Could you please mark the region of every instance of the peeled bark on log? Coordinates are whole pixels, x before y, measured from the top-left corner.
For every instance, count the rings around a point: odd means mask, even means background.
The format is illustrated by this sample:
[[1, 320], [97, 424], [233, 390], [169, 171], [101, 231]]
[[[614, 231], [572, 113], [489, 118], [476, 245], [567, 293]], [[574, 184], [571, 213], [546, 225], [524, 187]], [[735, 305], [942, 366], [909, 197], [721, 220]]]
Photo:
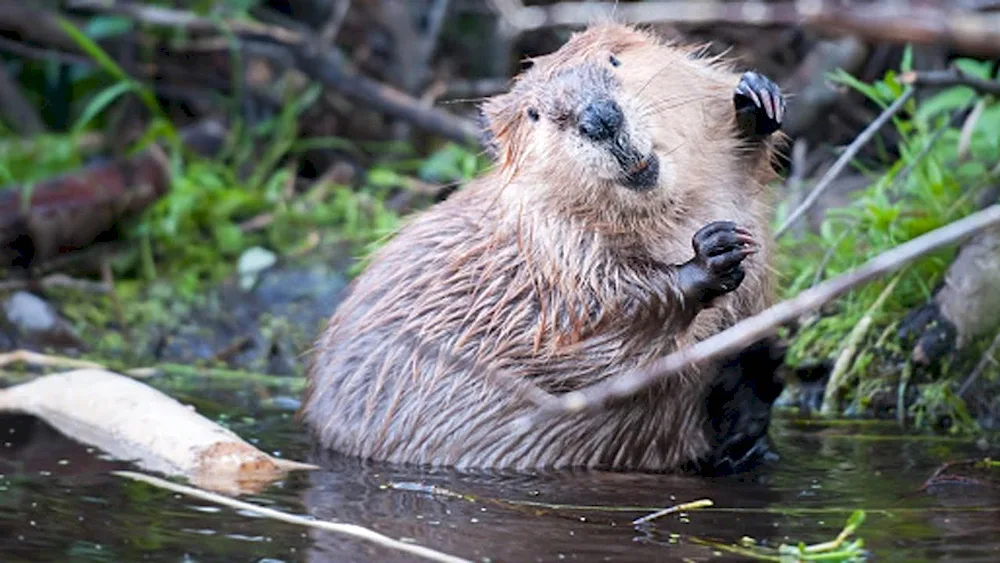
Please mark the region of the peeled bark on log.
[[0, 412], [29, 414], [40, 418], [71, 439], [97, 448], [117, 459], [131, 462], [145, 470], [189, 479], [196, 486], [228, 494], [255, 493], [293, 470], [315, 469], [316, 466], [273, 457], [259, 450], [231, 431], [213, 422], [156, 389], [126, 376], [100, 369], [81, 369], [44, 376], [0, 391]]

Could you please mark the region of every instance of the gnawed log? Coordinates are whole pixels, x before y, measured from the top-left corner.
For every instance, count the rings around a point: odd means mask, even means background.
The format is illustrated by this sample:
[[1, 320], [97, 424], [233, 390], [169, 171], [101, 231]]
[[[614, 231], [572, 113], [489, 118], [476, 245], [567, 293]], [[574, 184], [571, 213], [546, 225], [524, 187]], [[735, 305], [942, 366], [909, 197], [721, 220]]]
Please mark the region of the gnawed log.
[[80, 369], [45, 376], [0, 391], [0, 412], [24, 413], [38, 417], [71, 439], [95, 447], [116, 459], [131, 462], [145, 470], [188, 479], [196, 486], [228, 494], [256, 493], [291, 470], [316, 469], [314, 465], [273, 457], [259, 450], [231, 431], [213, 422], [156, 389], [129, 377], [101, 369]]

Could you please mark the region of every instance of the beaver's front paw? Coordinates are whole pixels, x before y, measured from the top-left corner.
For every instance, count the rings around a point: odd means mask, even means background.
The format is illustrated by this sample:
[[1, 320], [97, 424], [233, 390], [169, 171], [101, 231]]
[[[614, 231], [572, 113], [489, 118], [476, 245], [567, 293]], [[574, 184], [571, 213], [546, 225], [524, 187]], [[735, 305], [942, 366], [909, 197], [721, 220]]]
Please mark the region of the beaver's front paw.
[[785, 111], [785, 101], [778, 85], [763, 75], [753, 71], [749, 71], [743, 74], [734, 94], [734, 99], [737, 121], [742, 132], [749, 137], [763, 137], [771, 134], [778, 130], [782, 123]]
[[706, 305], [719, 296], [732, 291], [738, 288], [746, 275], [742, 265], [744, 259], [757, 251], [756, 244], [750, 232], [730, 221], [716, 221], [705, 226], [695, 233], [691, 241], [696, 256], [680, 267], [679, 272], [681, 287], [686, 297]]

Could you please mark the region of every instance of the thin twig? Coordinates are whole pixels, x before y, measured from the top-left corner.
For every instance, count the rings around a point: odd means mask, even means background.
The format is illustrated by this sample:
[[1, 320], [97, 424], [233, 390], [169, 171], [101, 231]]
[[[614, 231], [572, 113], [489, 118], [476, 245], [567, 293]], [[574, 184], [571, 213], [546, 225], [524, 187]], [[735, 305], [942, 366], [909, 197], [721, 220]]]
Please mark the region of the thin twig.
[[392, 538], [358, 525], [317, 520], [257, 505], [200, 489], [175, 483], [149, 475], [130, 471], [114, 471], [113, 474], [152, 485], [164, 489], [228, 507], [236, 510], [250, 512], [282, 522], [348, 535], [372, 542], [383, 547], [394, 549], [422, 557], [431, 560], [452, 563], [470, 563], [469, 560], [443, 553], [426, 547]]
[[334, 44], [337, 35], [351, 7], [351, 0], [338, 0], [334, 5], [331, 16], [323, 28], [320, 35], [320, 41], [325, 45], [329, 46]]
[[899, 98], [895, 101], [854, 140], [819, 181], [806, 199], [797, 207], [774, 233], [774, 239], [779, 238], [801, 217], [805, 214], [844, 169], [850, 161], [876, 133], [879, 129], [893, 117], [912, 96], [914, 92], [913, 87], [908, 87]]
[[959, 242], [987, 228], [1000, 224], [1000, 204], [996, 204], [954, 222], [924, 234], [873, 258], [858, 268], [802, 292], [795, 297], [777, 304], [712, 336], [657, 360], [644, 369], [631, 371], [587, 387], [539, 402], [539, 409], [535, 416], [559, 412], [578, 412], [599, 406], [608, 399], [628, 397], [657, 381], [686, 367], [737, 352], [792, 321], [834, 299], [842, 294], [871, 280], [895, 271], [909, 262], [945, 246]]
[[669, 507], [639, 518], [632, 521], [633, 525], [642, 524], [672, 513], [714, 506], [714, 502], [709, 499], [698, 500]]
[[972, 384], [978, 379], [990, 364], [997, 365], [996, 353], [1000, 350], [1000, 331], [998, 331], [994, 339], [977, 364], [973, 371], [963, 383], [956, 394], [962, 398]]

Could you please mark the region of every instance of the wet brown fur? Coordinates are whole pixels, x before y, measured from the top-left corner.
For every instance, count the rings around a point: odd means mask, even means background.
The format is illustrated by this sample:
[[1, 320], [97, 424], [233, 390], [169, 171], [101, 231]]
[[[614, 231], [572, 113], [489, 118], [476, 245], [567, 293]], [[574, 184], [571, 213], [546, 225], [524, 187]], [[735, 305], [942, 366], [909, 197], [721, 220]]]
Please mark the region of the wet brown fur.
[[[697, 49], [666, 43], [648, 31], [608, 22], [577, 33], [558, 52], [538, 58], [506, 94], [490, 99], [483, 107], [497, 150], [497, 166], [436, 206], [414, 217], [374, 255], [316, 343], [301, 415], [323, 446], [365, 458], [472, 468], [524, 469], [569, 467], [670, 471], [706, 452], [704, 397], [714, 371], [691, 369], [637, 396], [596, 413], [566, 415], [535, 428], [520, 427], [514, 421], [534, 408], [517, 390], [533, 385], [556, 394], [597, 382], [706, 337], [770, 305], [772, 297], [766, 182], [772, 178], [772, 139], [756, 144], [739, 139], [731, 97], [741, 75], [719, 60], [704, 58]], [[597, 178], [579, 164], [579, 153], [566, 132], [527, 118], [527, 110], [565, 97], [549, 81], [572, 65], [604, 65], [613, 53], [622, 63], [612, 70], [620, 85], [615, 94], [632, 123], [651, 138], [663, 165], [658, 188], [640, 193]], [[691, 235], [715, 220], [732, 220], [751, 230], [763, 249], [745, 261], [746, 276], [740, 287], [703, 309], [683, 302], [673, 271], [655, 268], [656, 261], [676, 266], [692, 258]], [[562, 84], [567, 88], [587, 89], [587, 84]]]

